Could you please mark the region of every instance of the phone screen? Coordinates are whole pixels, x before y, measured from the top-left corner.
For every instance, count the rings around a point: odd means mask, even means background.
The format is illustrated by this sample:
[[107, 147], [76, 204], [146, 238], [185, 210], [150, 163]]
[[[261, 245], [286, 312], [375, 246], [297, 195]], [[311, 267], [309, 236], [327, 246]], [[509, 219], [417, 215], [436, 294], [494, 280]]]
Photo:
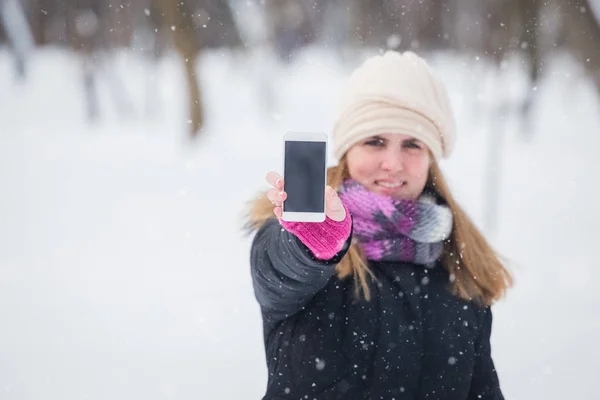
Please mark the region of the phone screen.
[[294, 141], [287, 140], [285, 144], [284, 189], [287, 194], [287, 198], [284, 204], [284, 210], [288, 212], [324, 212], [324, 207], [326, 155], [326, 142]]

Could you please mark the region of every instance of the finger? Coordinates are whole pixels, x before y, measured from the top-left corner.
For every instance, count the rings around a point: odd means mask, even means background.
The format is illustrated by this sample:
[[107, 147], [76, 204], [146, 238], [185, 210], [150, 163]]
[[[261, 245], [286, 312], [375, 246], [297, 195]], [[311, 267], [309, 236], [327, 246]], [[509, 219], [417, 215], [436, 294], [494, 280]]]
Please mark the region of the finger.
[[287, 198], [287, 194], [286, 192], [275, 189], [271, 189], [267, 191], [267, 197], [274, 205], [281, 206], [282, 202], [286, 200]]
[[336, 192], [331, 186], [327, 186], [326, 189], [328, 204], [327, 202], [327, 207], [329, 210], [336, 211], [340, 210], [344, 208], [339, 197]]
[[283, 177], [276, 172], [272, 171], [270, 171], [266, 176], [266, 178], [267, 182], [275, 188], [278, 189], [282, 189], [284, 185], [283, 178]]
[[335, 221], [343, 221], [346, 216], [346, 211], [336, 191], [332, 188], [329, 185], [326, 189], [327, 195], [327, 211], [326, 213], [329, 218]]
[[273, 211], [277, 218], [280, 219], [282, 218], [282, 208], [278, 206], [276, 206]]

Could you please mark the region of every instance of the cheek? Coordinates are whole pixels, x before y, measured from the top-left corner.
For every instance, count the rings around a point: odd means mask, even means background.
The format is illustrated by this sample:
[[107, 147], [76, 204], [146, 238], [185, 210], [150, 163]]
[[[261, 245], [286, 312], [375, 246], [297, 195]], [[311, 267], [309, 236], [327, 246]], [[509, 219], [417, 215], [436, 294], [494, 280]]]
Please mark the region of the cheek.
[[368, 166], [363, 162], [356, 162], [352, 163], [348, 163], [348, 170], [350, 177], [362, 183], [366, 179], [369, 174], [368, 170]]
[[351, 177], [356, 180], [362, 183], [367, 180], [373, 175], [374, 171], [374, 163], [371, 158], [366, 152], [362, 152], [358, 149], [353, 149], [356, 151], [349, 151], [347, 157], [347, 161], [348, 171]]
[[422, 182], [426, 181], [428, 175], [430, 163], [430, 158], [428, 154], [421, 155], [423, 156], [408, 157], [406, 160], [405, 167], [409, 174], [415, 181]]

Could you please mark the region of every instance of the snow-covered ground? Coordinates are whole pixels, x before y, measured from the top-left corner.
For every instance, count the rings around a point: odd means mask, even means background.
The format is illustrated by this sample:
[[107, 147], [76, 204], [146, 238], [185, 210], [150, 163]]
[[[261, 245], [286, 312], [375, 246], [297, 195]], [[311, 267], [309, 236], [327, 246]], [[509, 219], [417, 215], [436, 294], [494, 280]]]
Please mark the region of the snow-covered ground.
[[[78, 60], [57, 48], [34, 53], [27, 82], [15, 82], [8, 51], [0, 49], [0, 390], [0, 398], [10, 400], [95, 399], [259, 399], [266, 385], [260, 314], [252, 292], [248, 260], [250, 239], [241, 232], [246, 201], [265, 186], [264, 173], [281, 165], [281, 135], [287, 130], [330, 130], [343, 77], [353, 65], [340, 66], [326, 52], [313, 48], [291, 66], [269, 68], [260, 60], [213, 51], [199, 62], [207, 121], [206, 132], [195, 142], [188, 141], [182, 69], [177, 59], [169, 56], [153, 69], [135, 53], [118, 53], [107, 71], [116, 70], [136, 110], [129, 119], [121, 119], [115, 111], [107, 86], [101, 81], [102, 121], [93, 126], [87, 124]], [[534, 107], [529, 140], [522, 139], [520, 122], [512, 112], [495, 112], [502, 100], [522, 97], [525, 87], [518, 68], [507, 68], [507, 80], [494, 85], [482, 60], [440, 54], [430, 58], [448, 83], [457, 114], [460, 134], [456, 155], [443, 166], [457, 195], [477, 223], [483, 226], [486, 209], [486, 160], [491, 136], [502, 132], [497, 228], [489, 237], [511, 264], [517, 285], [495, 309], [493, 351], [506, 399], [593, 399], [600, 390], [600, 276], [598, 256], [600, 211], [598, 207], [600, 104], [593, 89], [568, 60], [556, 59], [535, 91], [540, 101]]]

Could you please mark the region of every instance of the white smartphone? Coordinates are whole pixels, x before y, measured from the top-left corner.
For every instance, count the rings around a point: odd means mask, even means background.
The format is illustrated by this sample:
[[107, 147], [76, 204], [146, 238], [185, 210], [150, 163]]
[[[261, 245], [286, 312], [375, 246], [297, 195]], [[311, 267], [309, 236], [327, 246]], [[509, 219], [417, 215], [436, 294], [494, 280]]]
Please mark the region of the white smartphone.
[[324, 222], [326, 217], [325, 208], [325, 193], [327, 174], [327, 144], [328, 138], [325, 133], [313, 133], [287, 132], [284, 136], [284, 164], [283, 169], [284, 187], [287, 197], [282, 206], [282, 219], [286, 221], [307, 222]]

